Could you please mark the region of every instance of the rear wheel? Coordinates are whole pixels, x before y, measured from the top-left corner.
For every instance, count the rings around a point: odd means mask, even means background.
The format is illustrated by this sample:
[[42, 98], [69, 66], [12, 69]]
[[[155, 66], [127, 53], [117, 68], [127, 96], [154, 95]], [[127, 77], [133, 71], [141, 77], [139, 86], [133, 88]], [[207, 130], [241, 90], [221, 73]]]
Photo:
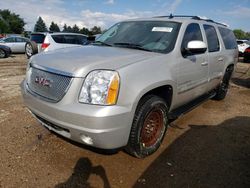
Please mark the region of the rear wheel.
[[29, 41], [31, 42], [27, 42], [25, 46], [25, 53], [27, 57], [28, 58], [29, 58], [33, 55], [39, 52], [38, 51], [37, 43], [33, 41]]
[[155, 152], [159, 147], [161, 143], [165, 133], [167, 126], [168, 121], [167, 116], [168, 108], [164, 100], [157, 96], [151, 95], [145, 97], [140, 101], [136, 111], [132, 126], [128, 144], [125, 150], [132, 155], [138, 158], [143, 158]]
[[217, 89], [216, 94], [213, 99], [218, 100], [223, 100], [226, 96], [229, 86], [229, 82], [233, 72], [233, 68], [234, 70], [233, 66], [231, 66], [227, 68], [223, 78], [220, 84]]
[[2, 49], [0, 49], [0, 58], [5, 58], [7, 56], [6, 52]]

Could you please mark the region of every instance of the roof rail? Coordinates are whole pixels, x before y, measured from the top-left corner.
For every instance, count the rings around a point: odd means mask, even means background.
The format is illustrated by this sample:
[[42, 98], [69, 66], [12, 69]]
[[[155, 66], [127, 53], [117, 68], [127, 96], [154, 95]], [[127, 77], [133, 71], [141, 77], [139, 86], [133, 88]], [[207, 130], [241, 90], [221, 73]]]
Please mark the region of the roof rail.
[[157, 16], [153, 18], [170, 18], [168, 19], [177, 18], [188, 18], [196, 20], [201, 20], [213, 23], [227, 27], [228, 27], [228, 26], [222, 23], [216, 22], [210, 19], [206, 19], [199, 16], [185, 15], [175, 15], [171, 14], [167, 16]]
[[157, 16], [153, 18], [164, 18], [164, 17], [172, 19], [173, 18], [178, 17], [189, 18], [193, 19], [200, 20], [201, 18], [197, 16], [187, 15], [177, 15], [169, 14], [171, 15], [163, 16]]

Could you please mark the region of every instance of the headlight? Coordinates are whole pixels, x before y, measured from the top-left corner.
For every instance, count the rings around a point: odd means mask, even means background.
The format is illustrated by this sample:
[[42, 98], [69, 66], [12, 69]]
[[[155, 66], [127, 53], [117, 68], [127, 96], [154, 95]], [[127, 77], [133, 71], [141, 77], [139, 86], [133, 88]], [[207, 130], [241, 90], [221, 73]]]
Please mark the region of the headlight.
[[97, 70], [90, 72], [85, 79], [84, 83], [81, 90], [79, 98], [79, 102], [91, 104], [108, 105], [112, 105], [116, 104], [119, 88], [119, 76], [117, 72], [116, 71], [106, 70]]

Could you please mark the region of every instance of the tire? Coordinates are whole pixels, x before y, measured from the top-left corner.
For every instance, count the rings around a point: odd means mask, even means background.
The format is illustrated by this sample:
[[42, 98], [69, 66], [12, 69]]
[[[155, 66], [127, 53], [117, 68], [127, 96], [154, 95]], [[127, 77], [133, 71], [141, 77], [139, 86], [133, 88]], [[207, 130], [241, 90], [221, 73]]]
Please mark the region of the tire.
[[36, 42], [32, 41], [28, 42], [27, 42], [25, 46], [25, 53], [28, 59], [32, 56], [38, 53], [38, 47]]
[[7, 57], [7, 53], [2, 49], [0, 49], [0, 58], [6, 58]]
[[165, 102], [161, 97], [150, 95], [143, 98], [139, 103], [135, 113], [134, 119], [132, 125], [129, 139], [128, 144], [125, 149], [128, 153], [138, 158], [143, 158], [148, 156], [154, 153], [160, 146], [167, 128], [168, 122], [167, 116], [168, 108]]
[[217, 89], [216, 94], [213, 98], [215, 100], [222, 100], [226, 97], [229, 86], [229, 82], [233, 72], [233, 68], [234, 70], [233, 66], [231, 66], [227, 68], [223, 78], [220, 84]]
[[245, 62], [243, 63], [249, 63], [250, 61], [250, 57], [244, 57], [243, 61]]

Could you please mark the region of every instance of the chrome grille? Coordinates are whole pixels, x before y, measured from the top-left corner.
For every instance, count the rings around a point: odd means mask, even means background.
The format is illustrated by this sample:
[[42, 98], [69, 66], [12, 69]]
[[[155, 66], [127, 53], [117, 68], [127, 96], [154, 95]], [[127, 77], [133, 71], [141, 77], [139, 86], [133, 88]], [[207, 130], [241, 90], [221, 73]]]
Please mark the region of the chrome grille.
[[60, 101], [67, 91], [71, 82], [72, 78], [68, 76], [61, 75], [49, 72], [32, 67], [30, 67], [27, 77], [27, 82], [29, 90], [33, 93], [40, 96], [45, 99], [53, 102], [57, 102]]

